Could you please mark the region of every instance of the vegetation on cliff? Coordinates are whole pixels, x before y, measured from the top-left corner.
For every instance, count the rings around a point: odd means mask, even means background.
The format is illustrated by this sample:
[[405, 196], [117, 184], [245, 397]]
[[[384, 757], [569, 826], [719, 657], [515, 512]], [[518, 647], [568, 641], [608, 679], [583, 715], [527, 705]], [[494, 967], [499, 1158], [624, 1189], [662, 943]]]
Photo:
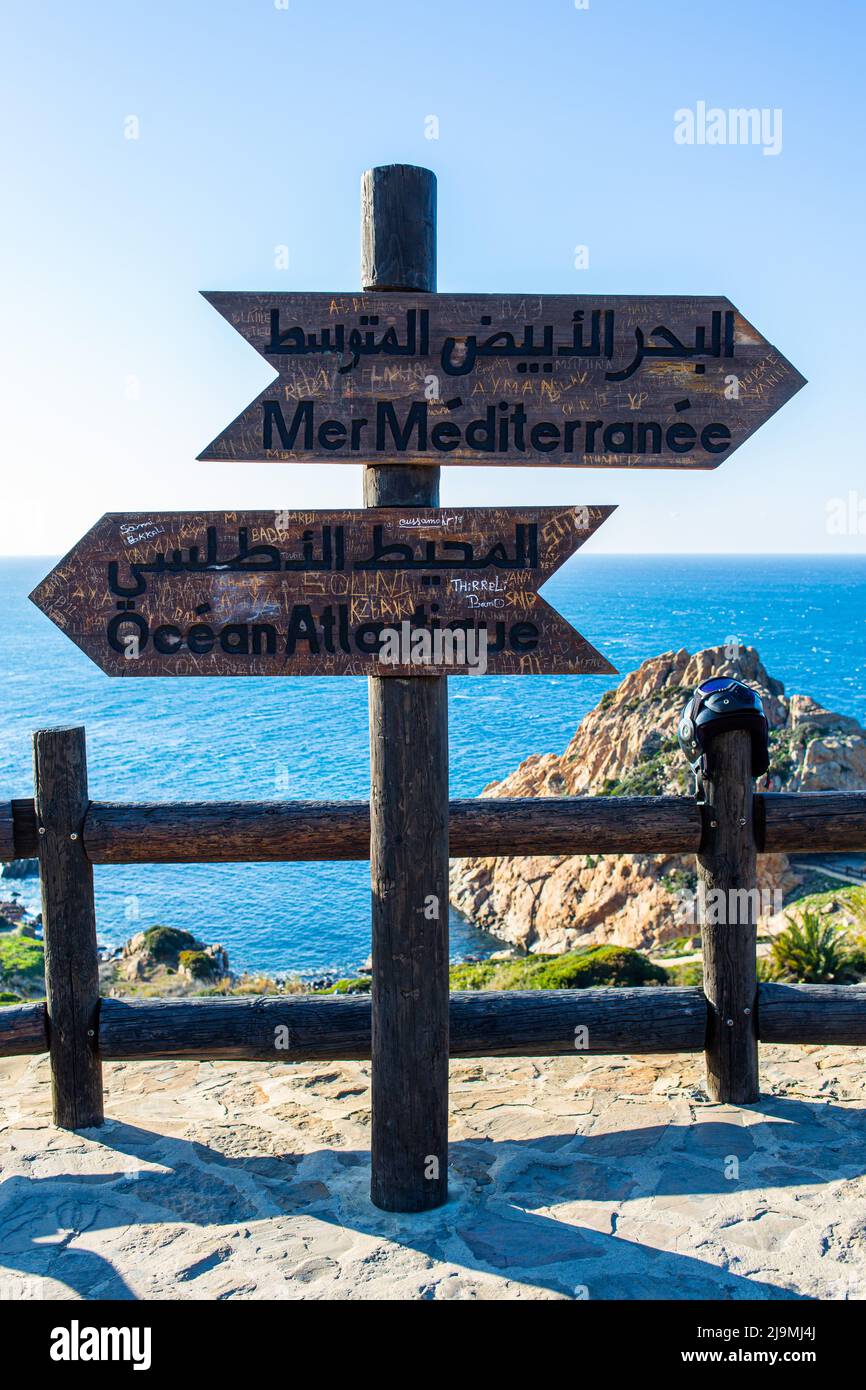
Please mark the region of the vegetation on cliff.
[[[636, 986], [667, 983], [667, 971], [641, 953], [627, 948], [604, 946], [557, 955], [536, 954], [509, 959], [494, 959], [456, 964], [450, 968], [450, 990], [496, 990], [569, 989], [606, 985], [615, 986]], [[325, 993], [346, 994], [369, 992], [371, 983], [369, 975], [336, 981]]]
[[44, 990], [44, 949], [41, 942], [17, 931], [0, 936], [0, 1003], [13, 1003], [32, 994], [41, 994]]
[[667, 983], [666, 970], [639, 952], [624, 947], [601, 946], [556, 955], [536, 954], [511, 960], [488, 960], [474, 964], [457, 965], [451, 969], [451, 988], [457, 990], [501, 990], [572, 989], [597, 986], [637, 986]]

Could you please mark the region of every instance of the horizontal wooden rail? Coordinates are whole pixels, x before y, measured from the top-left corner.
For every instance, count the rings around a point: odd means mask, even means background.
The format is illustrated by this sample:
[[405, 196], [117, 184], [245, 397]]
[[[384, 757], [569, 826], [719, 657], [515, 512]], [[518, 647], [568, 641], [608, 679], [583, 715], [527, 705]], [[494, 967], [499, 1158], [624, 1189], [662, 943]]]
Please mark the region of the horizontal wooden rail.
[[173, 805], [91, 804], [85, 823], [85, 848], [93, 863], [168, 862], [261, 862], [315, 860], [368, 860], [371, 829], [367, 802], [308, 802], [276, 803], [181, 803]]
[[[369, 810], [366, 802], [298, 802], [154, 803], [91, 803], [84, 824], [84, 847], [92, 864], [183, 862], [263, 862], [305, 860], [366, 860], [369, 855]], [[453, 858], [534, 855], [696, 853], [701, 846], [702, 826], [699, 807], [686, 797], [566, 797], [560, 798], [478, 798], [451, 801], [449, 823], [451, 854]], [[755, 798], [759, 850], [770, 852], [837, 852], [866, 850], [866, 791], [803, 794], [765, 794]], [[0, 807], [0, 861], [36, 857], [36, 827], [32, 801], [18, 800]]]
[[[361, 1060], [370, 1059], [371, 1007], [369, 995], [342, 998], [282, 996], [264, 998], [132, 1001], [102, 1000], [99, 1027], [99, 1052], [104, 1059], [162, 1058], [237, 1059], [278, 1061]], [[706, 1002], [700, 989], [652, 987], [548, 991], [452, 993], [450, 1000], [450, 1053], [452, 1057], [534, 1056], [624, 1053], [696, 1052], [704, 1047], [707, 1015]], [[586, 1028], [585, 1038], [575, 1031]]]
[[760, 985], [758, 1001], [758, 1034], [761, 1042], [776, 1043], [861, 1045], [866, 1044], [866, 985], [798, 984], [768, 984]]
[[31, 798], [0, 803], [0, 862], [9, 862], [14, 859], [37, 858], [36, 840], [37, 836], [34, 802]]
[[[369, 856], [369, 811], [366, 803], [296, 803], [276, 804], [193, 805], [176, 807], [92, 806], [85, 825], [85, 847], [94, 863], [142, 861], [175, 862], [322, 860], [366, 860]], [[634, 798], [622, 805], [615, 799], [490, 799], [452, 800], [448, 814], [451, 857], [517, 855], [637, 852], [671, 852], [683, 843], [696, 850], [701, 834], [700, 812], [685, 798]]]
[[866, 851], [866, 791], [834, 791], [813, 793], [775, 793], [756, 795], [755, 800], [755, 818], [759, 829], [758, 842], [759, 851], [787, 853], [792, 852], [827, 852]]
[[[370, 999], [363, 995], [342, 998], [315, 995], [225, 999], [217, 998], [132, 1001], [102, 999], [97, 1046], [103, 1059], [179, 1058], [305, 1061], [368, 1060], [370, 1055]], [[452, 1057], [571, 1055], [581, 1050], [591, 1054], [689, 1052], [703, 1049], [706, 1029], [706, 1002], [700, 989], [659, 987], [628, 989], [612, 987], [586, 990], [452, 993], [450, 1010]], [[758, 1036], [762, 1043], [866, 1045], [866, 986], [763, 984], [758, 994]], [[46, 1004], [38, 1002], [0, 1008], [0, 1056], [31, 1055], [48, 1050]], [[587, 1027], [586, 1048], [575, 1049], [575, 1027]]]
[[48, 1051], [47, 1011], [45, 1002], [0, 1006], [0, 1056], [34, 1055]]
[[[91, 803], [83, 827], [86, 854], [93, 864], [181, 862], [262, 862], [304, 860], [366, 860], [369, 856], [370, 821], [367, 802], [292, 802], [182, 803]], [[690, 799], [669, 797], [468, 799], [450, 802], [449, 828], [452, 857], [511, 855], [696, 851], [701, 837], [700, 811]], [[6, 843], [6, 858], [28, 858], [36, 855], [36, 825], [29, 803], [16, 802], [0, 826], [14, 824], [14, 838]]]

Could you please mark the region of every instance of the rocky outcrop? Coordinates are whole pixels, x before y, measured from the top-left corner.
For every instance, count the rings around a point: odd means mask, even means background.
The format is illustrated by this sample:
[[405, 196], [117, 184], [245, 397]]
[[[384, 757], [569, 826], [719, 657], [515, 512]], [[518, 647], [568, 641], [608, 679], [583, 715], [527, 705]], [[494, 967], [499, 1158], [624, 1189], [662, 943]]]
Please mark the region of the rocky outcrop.
[[[508, 777], [483, 789], [486, 797], [692, 794], [692, 776], [675, 740], [678, 715], [695, 686], [712, 675], [735, 675], [760, 691], [771, 729], [771, 766], [758, 789], [817, 791], [866, 787], [866, 733], [854, 719], [825, 710], [806, 695], [785, 696], [783, 684], [769, 675], [754, 649], [715, 647], [692, 654], [682, 650], [652, 658], [630, 673], [585, 716], [563, 754], [532, 754]], [[644, 949], [694, 930], [693, 895], [695, 870], [693, 858], [681, 856], [590, 856], [454, 860], [451, 873], [451, 904], [478, 925], [522, 949], [556, 952], [607, 942]], [[771, 894], [791, 895], [801, 880], [783, 855], [759, 858], [759, 886]]]
[[157, 925], [135, 935], [126, 942], [118, 959], [109, 962], [109, 968], [103, 971], [104, 981], [135, 983], [160, 986], [165, 993], [184, 993], [189, 986], [215, 983], [230, 976], [228, 955], [220, 944], [205, 945], [190, 933], [176, 928]]

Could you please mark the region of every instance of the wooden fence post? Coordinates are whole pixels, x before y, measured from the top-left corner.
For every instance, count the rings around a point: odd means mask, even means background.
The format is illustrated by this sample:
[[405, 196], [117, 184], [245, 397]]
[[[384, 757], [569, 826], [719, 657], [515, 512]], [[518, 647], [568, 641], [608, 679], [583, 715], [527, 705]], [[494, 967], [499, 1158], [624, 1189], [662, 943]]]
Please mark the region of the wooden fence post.
[[85, 729], [78, 727], [41, 730], [33, 735], [35, 802], [45, 956], [46, 989], [54, 1123], [69, 1130], [99, 1125], [104, 1119], [101, 1064], [96, 1048], [99, 999], [99, 983], [92, 868], [83, 848], [82, 827], [88, 804]]
[[759, 1095], [756, 1005], [757, 997], [756, 952], [757, 910], [756, 849], [753, 819], [753, 787], [750, 734], [736, 729], [718, 735], [709, 747], [704, 839], [698, 856], [699, 902], [703, 955], [704, 991], [709, 1005], [706, 1056], [708, 1092], [713, 1100], [741, 1104], [755, 1103]]
[[[409, 1212], [437, 1207], [447, 1200], [448, 1036], [448, 773], [447, 678], [416, 675], [409, 679], [376, 676], [369, 679], [371, 762], [372, 998], [372, 1201], [382, 1209]], [[362, 286], [367, 291], [433, 292], [436, 288], [436, 180], [430, 170], [397, 164], [365, 171], [361, 191]], [[438, 506], [439, 467], [422, 465], [376, 465], [365, 468], [364, 499], [367, 506]]]

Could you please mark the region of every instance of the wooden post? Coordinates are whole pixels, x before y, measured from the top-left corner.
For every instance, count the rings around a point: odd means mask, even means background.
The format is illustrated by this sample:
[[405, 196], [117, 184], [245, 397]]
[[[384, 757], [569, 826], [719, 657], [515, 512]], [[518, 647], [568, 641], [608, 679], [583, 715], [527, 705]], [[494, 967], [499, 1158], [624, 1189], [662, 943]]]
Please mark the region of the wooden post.
[[757, 999], [756, 952], [757, 916], [756, 852], [753, 819], [753, 783], [749, 732], [735, 730], [719, 734], [710, 745], [704, 842], [698, 855], [699, 899], [703, 955], [704, 989], [708, 1003], [708, 1032], [706, 1050], [707, 1088], [712, 1100], [741, 1104], [754, 1103], [759, 1097], [756, 1003]]
[[104, 1119], [101, 1066], [96, 1047], [99, 994], [98, 965], [92, 868], [83, 849], [82, 828], [88, 804], [85, 733], [82, 727], [37, 730], [33, 739], [35, 796], [45, 958], [46, 987], [54, 1124], [70, 1130], [100, 1125]]
[[[385, 1210], [410, 1212], [435, 1208], [447, 1200], [448, 1022], [448, 771], [447, 686], [445, 677], [420, 676], [411, 678], [370, 677], [369, 684], [371, 758], [370, 845], [372, 892], [372, 1201]], [[361, 187], [362, 286], [365, 290], [431, 292], [436, 290], [436, 180], [429, 170], [399, 165], [366, 170]], [[365, 469], [364, 498], [366, 506], [438, 506], [439, 467], [376, 464]]]

